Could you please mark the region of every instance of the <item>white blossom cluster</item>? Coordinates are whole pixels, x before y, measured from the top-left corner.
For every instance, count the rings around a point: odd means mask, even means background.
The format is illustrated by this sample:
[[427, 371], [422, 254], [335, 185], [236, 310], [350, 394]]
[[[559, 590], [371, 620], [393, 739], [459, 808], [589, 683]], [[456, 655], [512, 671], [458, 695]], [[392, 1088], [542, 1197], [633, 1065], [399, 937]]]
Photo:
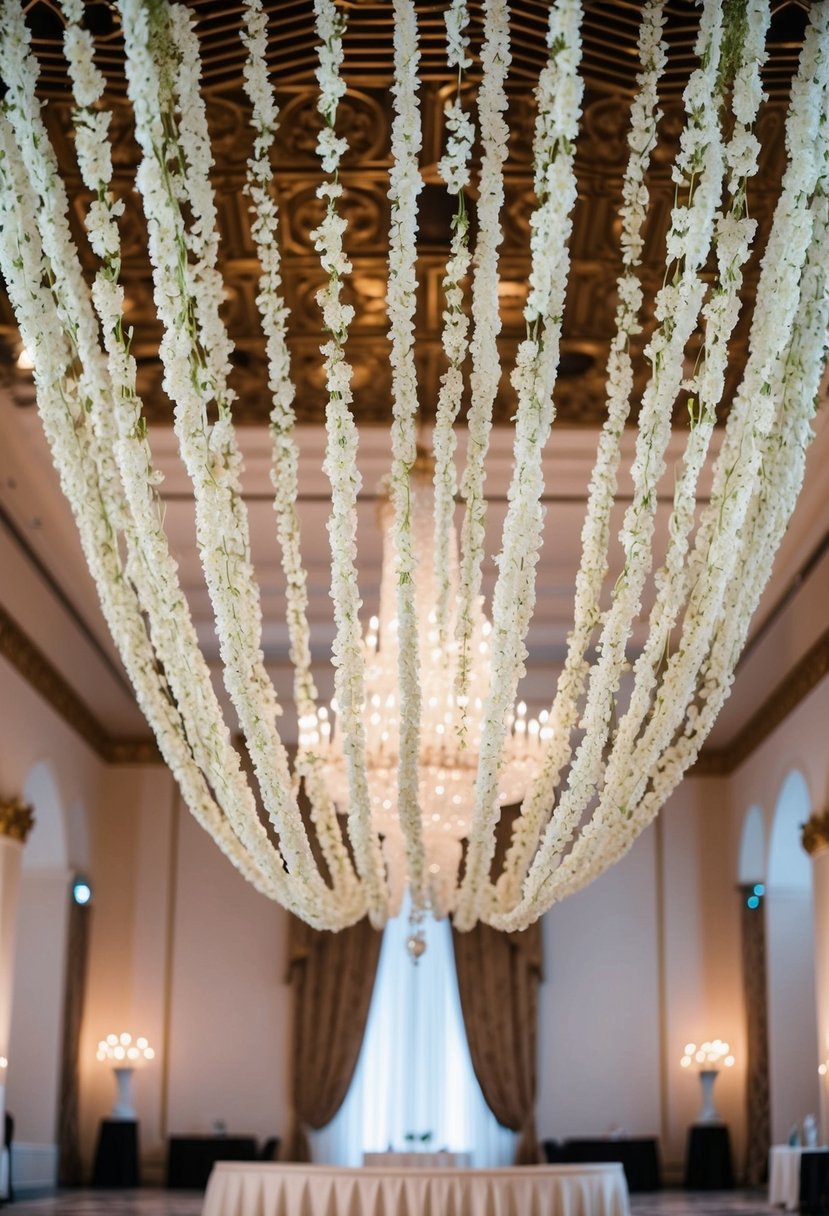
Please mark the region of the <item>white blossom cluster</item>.
[[530, 290], [525, 310], [529, 335], [519, 348], [512, 380], [517, 399], [513, 467], [492, 611], [492, 666], [480, 748], [473, 829], [467, 851], [464, 877], [454, 917], [460, 929], [474, 924], [488, 895], [488, 876], [495, 848], [495, 832], [500, 814], [498, 779], [508, 719], [527, 654], [525, 640], [535, 602], [535, 569], [539, 556], [543, 526], [543, 485], [542, 457], [554, 416], [553, 395], [569, 264], [569, 240], [577, 191], [574, 168], [574, 156], [583, 89], [579, 74], [582, 9], [580, 0], [561, 0], [551, 8], [547, 38], [548, 60], [539, 78], [534, 148], [537, 207], [532, 217]]
[[[632, 623], [640, 609], [642, 592], [649, 569], [656, 505], [655, 486], [664, 470], [664, 453], [670, 436], [673, 405], [681, 383], [686, 343], [695, 325], [705, 291], [700, 272], [712, 237], [715, 211], [722, 184], [723, 161], [718, 102], [722, 83], [718, 69], [722, 39], [721, 6], [713, 0], [704, 0], [697, 46], [699, 66], [692, 75], [684, 94], [686, 122], [681, 139], [682, 159], [696, 166], [687, 203], [678, 203], [673, 209], [668, 239], [671, 260], [677, 260], [676, 274], [658, 293], [654, 307], [658, 326], [645, 351], [653, 371], [642, 399], [633, 472], [634, 499], [626, 512], [621, 537], [626, 564], [613, 590], [611, 605], [602, 624], [597, 659], [591, 667], [587, 695], [579, 725], [584, 733], [572, 760], [566, 788], [562, 791], [524, 882], [521, 900], [513, 909], [500, 915], [498, 923], [514, 925], [534, 916], [530, 910], [551, 895], [560, 879], [559, 859], [597, 793], [604, 773], [604, 755], [622, 674], [627, 664], [626, 646]], [[590, 821], [582, 829], [574, 848], [586, 847], [596, 830]], [[699, 98], [707, 95], [708, 104], [700, 107]]]
[[417, 382], [414, 355], [414, 321], [417, 292], [417, 197], [423, 185], [418, 160], [422, 139], [417, 93], [419, 59], [416, 15], [413, 0], [394, 0], [394, 69], [389, 196], [391, 206], [387, 308], [391, 344], [392, 396], [392, 461], [389, 493], [394, 510], [393, 542], [397, 556], [398, 667], [400, 718], [398, 773], [398, 817], [405, 845], [409, 881], [415, 906], [420, 907], [425, 896], [424, 850], [419, 795], [420, 714], [419, 648], [426, 640], [418, 638], [415, 598], [416, 556], [414, 552], [409, 474], [416, 457]]
[[338, 103], [346, 89], [341, 77], [343, 20], [331, 0], [314, 0], [320, 60], [317, 76], [320, 87], [318, 107], [324, 122], [317, 149], [324, 171], [331, 175], [316, 191], [326, 206], [323, 220], [311, 235], [329, 281], [317, 294], [325, 329], [330, 336], [322, 348], [328, 396], [326, 415], [327, 442], [324, 468], [331, 485], [331, 513], [328, 524], [332, 577], [331, 590], [336, 630], [332, 651], [335, 674], [335, 691], [348, 765], [349, 799], [348, 830], [372, 923], [378, 926], [385, 921], [387, 893], [381, 853], [371, 825], [363, 714], [364, 690], [364, 657], [359, 617], [361, 602], [357, 578], [357, 497], [361, 482], [356, 462], [358, 436], [351, 410], [351, 370], [344, 349], [354, 309], [342, 301], [343, 278], [352, 271], [342, 243], [347, 224], [336, 209], [343, 190], [336, 175], [344, 146], [333, 135]]
[[588, 502], [582, 533], [582, 557], [576, 579], [573, 628], [569, 636], [567, 654], [550, 715], [557, 726], [546, 748], [543, 766], [515, 824], [512, 841], [498, 885], [498, 904], [503, 910], [516, 904], [524, 877], [551, 808], [563, 768], [570, 758], [572, 732], [578, 722], [578, 707], [588, 673], [587, 648], [600, 619], [600, 597], [608, 567], [610, 517], [616, 492], [621, 440], [629, 413], [634, 378], [629, 339], [639, 331], [643, 295], [639, 274], [643, 244], [641, 234], [647, 213], [649, 194], [645, 177], [652, 151], [656, 145], [659, 118], [658, 85], [667, 61], [664, 39], [664, 0], [651, 0], [644, 8], [638, 44], [640, 67], [628, 134], [629, 157], [623, 182], [620, 243], [624, 268], [617, 284], [618, 300], [616, 328], [607, 363], [607, 417], [599, 438], [597, 456], [588, 492]]
[[[123, 0], [121, 11], [127, 49], [128, 85], [136, 120], [136, 136], [144, 155], [137, 178], [147, 217], [156, 306], [165, 331], [160, 350], [165, 372], [164, 386], [175, 405], [175, 427], [183, 460], [193, 484], [196, 508], [197, 542], [214, 613], [225, 682], [247, 742], [266, 812], [279, 836], [279, 850], [301, 900], [318, 920], [338, 920], [339, 912], [314, 863], [292, 786], [287, 757], [275, 725], [279, 709], [261, 649], [261, 609], [249, 554], [247, 517], [240, 486], [241, 463], [230, 419], [231, 394], [227, 387], [230, 344], [219, 314], [223, 288], [216, 266], [218, 246], [214, 202], [209, 176], [211, 156], [203, 98], [200, 94], [198, 46], [187, 9], [160, 3], [150, 10], [133, 0]], [[218, 408], [217, 422], [208, 422], [209, 407]]]
[[464, 68], [471, 62], [465, 54], [469, 39], [464, 32], [470, 20], [466, 0], [454, 0], [446, 15], [448, 65], [458, 67], [458, 83], [456, 96], [446, 109], [447, 150], [437, 167], [450, 193], [458, 196], [449, 254], [442, 284], [445, 301], [442, 342], [449, 366], [441, 378], [432, 438], [435, 467], [434, 481], [435, 575], [438, 597], [436, 609], [439, 640], [443, 647], [447, 641], [447, 625], [451, 582], [449, 551], [457, 481], [454, 460], [456, 437], [454, 426], [460, 409], [464, 385], [462, 368], [468, 352], [469, 321], [464, 305], [464, 283], [470, 271], [472, 259], [469, 241], [469, 221], [464, 191], [470, 180], [470, 160], [474, 138], [474, 125], [462, 106], [461, 93]]
[[[91, 245], [101, 250], [102, 264], [96, 276], [92, 293], [106, 347], [110, 382], [104, 403], [108, 418], [112, 414], [118, 432], [114, 451], [129, 510], [124, 522], [129, 546], [128, 572], [150, 624], [152, 644], [161, 662], [176, 704], [188, 725], [187, 736], [194, 758], [209, 780], [236, 836], [252, 857], [262, 857], [262, 869], [278, 892], [284, 888], [283, 871], [274, 871], [271, 850], [257, 817], [255, 801], [243, 775], [215, 695], [210, 674], [199, 645], [162, 524], [162, 511], [156, 496], [157, 481], [141, 417], [141, 405], [135, 390], [135, 364], [123, 324], [124, 292], [118, 280], [120, 252], [116, 219], [121, 207], [110, 191], [111, 159], [102, 153], [91, 158], [82, 156], [79, 146], [79, 160], [86, 185], [94, 192], [100, 205], [86, 216]], [[76, 108], [73, 116], [76, 129], [97, 129], [89, 120], [88, 108], [101, 98], [105, 82], [93, 63], [90, 39], [76, 26], [83, 6], [67, 4], [66, 55], [72, 71]], [[98, 179], [92, 175], [98, 170], [106, 175]], [[59, 282], [69, 277], [61, 272]]]
[[[283, 297], [276, 200], [272, 186], [271, 153], [279, 121], [278, 108], [267, 70], [267, 16], [260, 0], [245, 0], [241, 38], [248, 52], [242, 77], [251, 106], [251, 123], [254, 134], [253, 153], [247, 164], [246, 189], [252, 212], [251, 236], [255, 244], [261, 272], [256, 302], [266, 340], [269, 388], [272, 396], [270, 423], [272, 443], [271, 478], [275, 493], [274, 506], [286, 593], [287, 620], [294, 677], [294, 701], [299, 723], [316, 719], [317, 692], [311, 669], [311, 649], [307, 610], [307, 579], [302, 560], [297, 506], [299, 453], [294, 435], [295, 419], [292, 404], [296, 393], [291, 378], [287, 337], [288, 309]], [[361, 915], [364, 907], [334, 806], [321, 775], [319, 754], [312, 748], [299, 747], [294, 772], [306, 782], [315, 833], [346, 916]]]
[[[508, 156], [509, 127], [505, 118], [508, 103], [504, 86], [510, 63], [509, 10], [506, 0], [483, 0], [484, 29], [480, 60], [482, 73], [478, 94], [478, 122], [482, 151], [476, 216], [478, 228], [475, 250], [471, 305], [472, 327], [470, 350], [472, 361], [465, 464], [461, 482], [461, 496], [464, 502], [456, 618], [456, 632], [459, 649], [455, 692], [458, 705], [465, 706], [468, 698], [472, 639], [475, 621], [474, 607], [480, 594], [484, 550], [486, 507], [484, 496], [485, 462], [501, 371], [497, 350], [497, 338], [501, 328], [498, 300], [498, 262], [502, 233], [500, 217], [504, 202], [504, 164]], [[463, 717], [457, 726], [462, 743], [468, 735]]]

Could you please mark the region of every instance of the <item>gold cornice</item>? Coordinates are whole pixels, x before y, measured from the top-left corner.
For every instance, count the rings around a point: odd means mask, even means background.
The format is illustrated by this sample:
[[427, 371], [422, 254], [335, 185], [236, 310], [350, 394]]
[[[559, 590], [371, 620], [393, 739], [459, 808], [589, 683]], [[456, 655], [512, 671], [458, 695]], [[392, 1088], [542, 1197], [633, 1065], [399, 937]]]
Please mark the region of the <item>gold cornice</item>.
[[119, 739], [110, 735], [56, 668], [12, 617], [0, 605], [0, 653], [18, 672], [23, 678], [92, 749], [104, 762], [112, 764], [137, 764], [160, 763], [161, 759], [154, 741], [150, 738], [132, 739]]
[[5, 837], [24, 844], [34, 823], [34, 815], [31, 807], [15, 797], [14, 799], [0, 799], [0, 837]]
[[829, 848], [829, 809], [819, 814], [815, 812], [803, 826], [802, 831], [802, 847], [812, 856], [825, 849]]
[[768, 696], [731, 743], [722, 749], [703, 750], [694, 770], [697, 774], [727, 775], [733, 772], [749, 758], [753, 753], [817, 686], [829, 673], [829, 629], [827, 629]]

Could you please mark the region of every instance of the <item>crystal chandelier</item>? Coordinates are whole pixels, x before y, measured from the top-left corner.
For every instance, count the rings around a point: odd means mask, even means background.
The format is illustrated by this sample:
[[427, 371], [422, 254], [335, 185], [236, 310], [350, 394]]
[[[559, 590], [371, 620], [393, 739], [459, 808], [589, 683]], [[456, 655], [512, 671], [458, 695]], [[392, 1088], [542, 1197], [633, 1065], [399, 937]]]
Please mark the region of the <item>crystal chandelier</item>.
[[[418, 623], [421, 706], [418, 772], [418, 804], [421, 810], [428, 906], [439, 919], [453, 910], [463, 842], [471, 831], [485, 701], [489, 695], [492, 628], [483, 611], [481, 596], [473, 606], [474, 622], [469, 643], [472, 657], [467, 694], [468, 737], [460, 738], [457, 688], [458, 650], [452, 608], [458, 596], [457, 539], [453, 527], [449, 537], [448, 596], [450, 607], [443, 641], [439, 631], [434, 543], [434, 460], [420, 453], [411, 472], [412, 532], [418, 572], [415, 605]], [[373, 829], [382, 837], [391, 916], [399, 913], [407, 880], [405, 848], [397, 814], [397, 780], [400, 741], [396, 596], [398, 562], [394, 539], [393, 510], [387, 495], [379, 506], [383, 540], [383, 566], [378, 616], [370, 618], [364, 644], [366, 762]], [[536, 718], [527, 715], [526, 703], [520, 702], [510, 714], [499, 774], [498, 799], [501, 806], [520, 803], [538, 770], [553, 729], [546, 709]], [[300, 723], [300, 748], [319, 752], [329, 794], [342, 815], [348, 807], [347, 763], [334, 701]]]
[[[637, 77], [618, 221], [617, 316], [607, 362], [607, 410], [588, 493], [567, 655], [544, 722], [533, 730], [513, 708], [524, 672], [543, 529], [544, 453], [553, 440], [554, 394], [567, 289], [581, 99], [581, 0], [550, 0], [546, 63], [537, 78], [526, 329], [510, 373], [514, 460], [487, 624], [480, 601], [485, 554], [486, 469], [494, 402], [501, 386], [499, 269], [506, 160], [510, 20], [506, 0], [480, 0], [481, 35], [472, 46], [467, 0], [446, 3], [446, 76], [455, 84], [443, 117], [441, 176], [456, 207], [442, 285], [445, 364], [432, 439], [435, 465], [428, 496], [417, 464], [416, 318], [419, 190], [423, 187], [417, 5], [391, 0], [394, 25], [387, 296], [392, 393], [385, 583], [379, 619], [364, 636], [357, 565], [358, 443], [348, 351], [353, 309], [343, 294], [352, 269], [346, 250], [338, 107], [344, 92], [343, 10], [332, 0], [315, 0], [321, 221], [310, 237], [320, 260], [321, 359], [325, 388], [336, 717], [326, 716], [314, 680], [297, 508], [299, 463], [272, 163], [279, 116], [267, 62], [269, 16], [261, 0], [239, 4], [252, 142], [245, 187], [260, 272], [256, 302], [268, 356], [275, 508], [302, 745], [293, 764], [277, 727], [280, 708], [263, 656], [261, 595], [253, 565], [229, 379], [232, 345], [222, 317], [221, 232], [211, 177], [211, 143], [192, 10], [167, 0], [117, 0], [140, 163], [134, 185], [146, 219], [164, 379], [182, 462], [193, 486], [198, 551], [213, 612], [225, 683], [256, 780], [248, 781], [211, 679], [167, 536], [126, 315], [119, 221], [125, 205], [113, 174], [106, 92], [81, 0], [60, 0], [73, 102], [73, 148], [88, 196], [83, 237], [95, 272], [90, 286], [68, 217], [70, 206], [36, 91], [38, 69], [20, 0], [0, 0], [0, 266], [34, 372], [39, 411], [107, 621], [142, 708], [192, 813], [255, 888], [315, 926], [338, 931], [365, 915], [381, 926], [408, 882], [416, 915], [451, 910], [455, 926], [520, 930], [617, 861], [650, 822], [696, 758], [730, 690], [736, 663], [800, 488], [829, 323], [829, 2], [811, 4], [786, 124], [787, 163], [753, 292], [743, 280], [757, 234], [749, 199], [758, 167], [762, 71], [771, 16], [769, 0], [701, 0], [694, 66], [686, 81], [660, 287], [651, 290], [641, 261], [667, 48], [662, 0], [642, 4]], [[611, 579], [609, 549], [623, 434], [636, 416], [631, 495], [619, 536], [623, 568]], [[678, 401], [688, 404], [664, 550], [658, 549], [656, 515]], [[731, 336], [747, 308], [748, 354], [734, 398], [724, 400]], [[524, 795], [504, 856], [495, 849], [503, 802]], [[654, 321], [641, 355], [645, 390], [633, 401], [635, 341], [647, 314]], [[455, 424], [467, 399], [465, 459], [456, 465]], [[719, 412], [728, 416], [716, 460], [708, 457]], [[705, 502], [696, 501], [706, 461], [711, 467]], [[456, 498], [461, 516], [457, 551], [452, 529]]]

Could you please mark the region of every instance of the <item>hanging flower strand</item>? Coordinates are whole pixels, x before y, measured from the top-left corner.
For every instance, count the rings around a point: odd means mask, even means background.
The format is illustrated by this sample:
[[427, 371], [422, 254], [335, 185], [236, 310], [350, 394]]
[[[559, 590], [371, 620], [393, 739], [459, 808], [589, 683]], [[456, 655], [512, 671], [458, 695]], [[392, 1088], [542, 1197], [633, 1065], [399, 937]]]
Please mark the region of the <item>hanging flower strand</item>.
[[644, 227], [649, 199], [646, 174], [657, 139], [657, 129], [661, 114], [658, 105], [658, 85], [668, 59], [664, 37], [664, 0], [653, 0], [644, 7], [637, 49], [642, 69], [637, 77], [637, 91], [632, 102], [628, 143], [630, 151], [622, 188], [620, 241], [623, 269], [617, 284], [616, 328], [607, 363], [607, 418], [599, 438], [597, 457], [591, 479], [582, 534], [582, 556], [576, 580], [573, 629], [568, 638], [568, 650], [550, 714], [555, 729], [545, 752], [540, 775], [522, 806], [497, 890], [501, 909], [513, 906], [549, 811], [563, 769], [572, 752], [571, 736], [578, 721], [578, 707], [589, 667], [585, 657], [591, 636], [600, 620], [600, 596], [607, 571], [611, 513], [615, 497], [622, 435], [629, 415], [633, 385], [631, 338], [641, 330], [640, 315], [643, 297], [640, 274]]
[[454, 457], [457, 442], [454, 426], [460, 410], [464, 384], [462, 368], [467, 355], [469, 320], [465, 309], [463, 284], [470, 270], [469, 221], [464, 193], [470, 182], [470, 162], [475, 129], [462, 104], [463, 73], [472, 61], [467, 55], [469, 14], [465, 0], [453, 0], [445, 15], [448, 67], [457, 69], [457, 86], [455, 98], [445, 106], [444, 117], [447, 133], [446, 153], [438, 164], [438, 171], [446, 183], [448, 192], [457, 196], [457, 208], [453, 219], [451, 243], [443, 281], [444, 301], [442, 344], [449, 367], [441, 377], [432, 442], [435, 460], [434, 489], [435, 582], [437, 589], [436, 618], [439, 646], [447, 646], [450, 585], [449, 541], [456, 489]]
[[[201, 773], [193, 763], [187, 731], [158, 667], [129, 578], [125, 578], [109, 514], [105, 508], [97, 459], [97, 445], [77, 377], [76, 329], [56, 305], [49, 283], [56, 284], [51, 262], [45, 258], [38, 234], [28, 222], [40, 210], [7, 118], [0, 114], [0, 266], [28, 348], [34, 355], [38, 406], [61, 484], [78, 523], [81, 543], [100, 598], [103, 612], [143, 711], [155, 732], [163, 759], [179, 783], [190, 810], [240, 872], [263, 893], [298, 909], [285, 882], [274, 884], [239, 843], [212, 798]], [[39, 120], [33, 96], [32, 107], [23, 109], [29, 130], [36, 130]], [[0, 31], [1, 59], [6, 39]], [[4, 23], [5, 32], [15, 27]]]
[[380, 928], [386, 917], [387, 891], [379, 845], [371, 825], [363, 714], [365, 696], [363, 676], [364, 657], [359, 622], [360, 599], [356, 569], [357, 495], [361, 484], [356, 462], [358, 436], [351, 410], [351, 368], [345, 356], [345, 344], [354, 309], [341, 298], [344, 278], [352, 269], [342, 244], [346, 223], [336, 208], [343, 192], [338, 177], [339, 162], [348, 145], [336, 136], [334, 127], [338, 105], [347, 88], [340, 74], [344, 19], [331, 0], [315, 0], [319, 63], [316, 74], [320, 89], [318, 108], [324, 123], [316, 146], [327, 179], [316, 191], [325, 206], [325, 215], [311, 236], [329, 280], [316, 296], [329, 339], [322, 349], [328, 396], [326, 411], [327, 448], [324, 467], [331, 485], [331, 513], [328, 525], [332, 563], [332, 596], [336, 629], [333, 651], [337, 705], [343, 731], [349, 790], [348, 832], [353, 845], [358, 872], [366, 888], [367, 903], [372, 922]]
[[500, 813], [498, 781], [508, 716], [520, 677], [524, 674], [525, 640], [535, 601], [535, 570], [542, 540], [543, 510], [540, 500], [544, 489], [542, 457], [554, 416], [552, 396], [559, 356], [559, 345], [569, 264], [569, 241], [577, 192], [574, 159], [583, 88], [580, 75], [582, 5], [579, 0], [560, 0], [551, 10], [547, 35], [548, 61], [539, 78], [534, 150], [535, 191], [539, 203], [532, 217], [530, 290], [525, 311], [529, 337], [519, 345], [513, 379], [517, 400], [513, 469], [493, 603], [491, 675], [480, 748], [473, 825], [455, 919], [460, 930], [477, 920], [495, 847], [495, 830]]
[[[247, 515], [240, 484], [241, 462], [230, 417], [232, 394], [227, 385], [231, 346], [219, 313], [224, 289], [216, 267], [218, 248], [215, 205], [210, 179], [211, 154], [204, 105], [198, 86], [200, 73], [198, 46], [187, 9], [158, 0], [150, 9], [136, 0], [119, 0], [127, 50], [128, 87], [136, 119], [136, 136], [144, 155], [136, 177], [147, 218], [156, 307], [165, 329], [159, 351], [165, 371], [164, 385], [175, 405], [174, 423], [182, 457], [193, 484], [196, 508], [197, 542], [214, 613], [226, 686], [242, 725], [264, 805], [279, 836], [279, 846], [295, 884], [306, 891], [310, 908], [335, 910], [329, 892], [316, 867], [292, 789], [287, 756], [275, 725], [279, 708], [261, 651], [261, 608], [251, 565]], [[218, 420], [212, 426], [207, 419], [210, 406], [218, 408]]]
[[[148, 616], [153, 643], [178, 706], [191, 726], [188, 735], [195, 758], [212, 785], [234, 831], [266, 872], [273, 863], [273, 852], [258, 819], [255, 803], [227, 731], [198, 641], [161, 522], [163, 513], [156, 492], [157, 481], [135, 386], [136, 367], [123, 321], [124, 293], [119, 278], [121, 257], [117, 219], [124, 207], [111, 190], [112, 163], [106, 133], [110, 115], [97, 107], [104, 92], [105, 80], [94, 64], [92, 38], [79, 24], [84, 12], [79, 0], [64, 0], [63, 7], [67, 22], [64, 41], [76, 105], [73, 113], [78, 161], [85, 184], [95, 195], [85, 220], [91, 245], [102, 261], [91, 290], [107, 352], [107, 365], [112, 387], [92, 400], [92, 413], [105, 412], [117, 431], [113, 446], [129, 509], [124, 521], [129, 544], [128, 572]], [[272, 872], [278, 887], [285, 885], [282, 866]], [[62, 272], [55, 282], [69, 281], [69, 276]]]
[[292, 382], [287, 337], [288, 310], [282, 291], [281, 263], [277, 232], [278, 214], [272, 179], [271, 154], [278, 125], [278, 109], [267, 69], [267, 17], [260, 0], [245, 0], [241, 37], [247, 51], [243, 77], [245, 91], [251, 103], [251, 124], [255, 135], [252, 154], [247, 163], [246, 186], [252, 216], [251, 231], [261, 270], [256, 302], [265, 336], [272, 406], [270, 416], [272, 451], [271, 481], [275, 491], [274, 506], [285, 587], [291, 661], [294, 669], [294, 697], [301, 738], [296, 760], [296, 772], [305, 782], [315, 831], [339, 899], [360, 911], [364, 909], [354, 870], [344, 845], [335, 807], [320, 771], [320, 757], [314, 746], [317, 692], [311, 669], [311, 654], [306, 573], [302, 564], [299, 523], [297, 511], [299, 453], [295, 439], [294, 386]]
[[509, 127], [504, 117], [507, 107], [505, 83], [510, 62], [509, 9], [505, 0], [483, 0], [484, 32], [481, 54], [482, 77], [478, 95], [478, 121], [482, 151], [476, 215], [478, 231], [475, 249], [471, 307], [472, 318], [470, 400], [467, 423], [467, 447], [461, 490], [464, 508], [461, 536], [456, 621], [458, 656], [456, 680], [456, 701], [460, 710], [457, 730], [462, 745], [468, 740], [466, 709], [470, 679], [471, 651], [475, 622], [474, 606], [481, 588], [485, 535], [486, 503], [484, 497], [485, 461], [501, 372], [496, 342], [501, 326], [498, 304], [498, 263], [502, 231], [499, 218], [504, 202], [503, 166], [508, 154]]
[[[691, 423], [681, 471], [676, 483], [666, 558], [656, 577], [657, 595], [649, 617], [648, 639], [634, 667], [634, 688], [629, 706], [619, 727], [603, 783], [612, 803], [617, 789], [622, 783], [622, 770], [628, 770], [636, 737], [647, 714], [651, 713], [659, 668], [670, 645], [670, 637], [689, 592], [690, 571], [686, 561], [694, 522], [697, 484], [716, 421], [716, 406], [723, 394], [728, 357], [728, 343], [738, 319], [744, 267], [749, 255], [757, 222], [747, 216], [747, 183], [757, 170], [759, 144], [752, 131], [762, 97], [761, 69], [765, 56], [765, 41], [770, 15], [768, 0], [754, 0], [745, 7], [745, 26], [737, 54], [739, 58], [733, 87], [735, 123], [724, 152], [727, 174], [728, 210], [717, 218], [714, 235], [717, 272], [711, 294], [703, 310], [705, 329], [698, 369], [686, 385], [692, 395], [689, 404]], [[663, 738], [666, 747], [676, 729], [666, 722]], [[726, 29], [725, 43], [730, 44], [736, 35]]]
[[416, 458], [417, 379], [414, 358], [414, 318], [417, 295], [416, 263], [417, 251], [417, 197], [423, 185], [418, 160], [422, 139], [417, 96], [419, 59], [416, 15], [412, 0], [395, 0], [393, 108], [389, 194], [391, 213], [387, 307], [390, 328], [393, 408], [390, 495], [394, 510], [393, 542], [397, 558], [397, 592], [399, 705], [398, 816], [405, 844], [409, 881], [416, 909], [425, 899], [424, 855], [418, 779], [421, 713], [418, 650], [427, 640], [418, 638], [415, 599], [415, 555], [413, 545], [410, 472]]
[[498, 924], [517, 923], [537, 901], [594, 795], [601, 776], [615, 699], [626, 660], [626, 645], [649, 569], [656, 505], [655, 485], [664, 468], [664, 454], [670, 436], [673, 405], [682, 380], [685, 347], [696, 322], [706, 285], [700, 275], [712, 237], [714, 218], [721, 191], [723, 166], [722, 139], [719, 122], [721, 80], [719, 70], [722, 35], [721, 8], [718, 0], [705, 0], [697, 43], [698, 64], [683, 95], [687, 117], [674, 174], [677, 185], [687, 187], [688, 199], [674, 206], [666, 244], [674, 272], [657, 295], [655, 306], [657, 327], [645, 351], [652, 369], [640, 411], [636, 456], [632, 468], [635, 495], [626, 512], [621, 536], [626, 563], [613, 591], [612, 603], [603, 625], [598, 658], [591, 670], [587, 700], [581, 723], [585, 733], [572, 762], [567, 783], [524, 882], [522, 898], [514, 911], [496, 919]]

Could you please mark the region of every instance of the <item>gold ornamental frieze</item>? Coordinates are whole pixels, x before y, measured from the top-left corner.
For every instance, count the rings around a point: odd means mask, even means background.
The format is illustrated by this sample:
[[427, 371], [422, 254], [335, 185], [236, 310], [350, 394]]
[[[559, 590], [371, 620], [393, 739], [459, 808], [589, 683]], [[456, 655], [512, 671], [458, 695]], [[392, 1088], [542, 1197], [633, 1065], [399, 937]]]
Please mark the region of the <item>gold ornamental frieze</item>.
[[825, 848], [829, 848], [829, 809], [819, 814], [813, 814], [803, 826], [802, 833], [802, 846], [812, 857]]

